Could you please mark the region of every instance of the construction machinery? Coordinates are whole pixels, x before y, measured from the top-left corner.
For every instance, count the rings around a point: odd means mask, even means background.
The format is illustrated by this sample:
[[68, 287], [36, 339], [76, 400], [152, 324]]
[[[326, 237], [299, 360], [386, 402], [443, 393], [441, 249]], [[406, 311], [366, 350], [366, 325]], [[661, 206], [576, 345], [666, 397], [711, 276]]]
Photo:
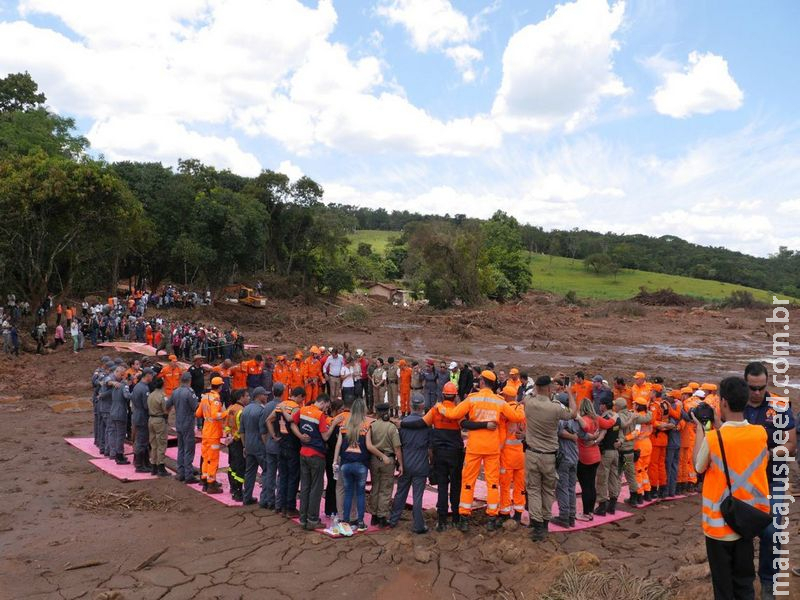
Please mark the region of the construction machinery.
[[227, 303], [244, 305], [256, 308], [266, 308], [266, 298], [256, 294], [254, 289], [241, 285], [234, 285], [223, 288], [224, 300]]

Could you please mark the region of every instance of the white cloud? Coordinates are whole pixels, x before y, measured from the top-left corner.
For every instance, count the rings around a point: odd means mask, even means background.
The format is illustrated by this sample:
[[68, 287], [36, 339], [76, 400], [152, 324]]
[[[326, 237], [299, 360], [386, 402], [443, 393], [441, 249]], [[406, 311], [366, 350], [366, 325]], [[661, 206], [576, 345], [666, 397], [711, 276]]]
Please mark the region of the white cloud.
[[156, 160], [175, 165], [179, 158], [196, 158], [208, 164], [246, 176], [257, 176], [261, 170], [261, 165], [255, 156], [242, 150], [236, 140], [231, 137], [208, 136], [189, 130], [183, 125], [168, 117], [134, 116], [120, 116], [96, 121], [87, 135], [93, 147], [100, 149], [110, 161], [131, 160], [146, 162]]
[[385, 18], [392, 24], [401, 25], [409, 34], [412, 46], [419, 52], [442, 51], [452, 60], [462, 76], [463, 82], [470, 83], [475, 80], [476, 75], [473, 64], [482, 60], [483, 55], [480, 50], [466, 43], [478, 39], [481, 29], [478, 16], [472, 20], [453, 6], [449, 0], [383, 0], [376, 8], [376, 13]]
[[278, 166], [276, 170], [278, 172], [287, 175], [291, 181], [296, 181], [301, 178], [304, 174], [301, 168], [294, 164], [288, 160], [283, 160]]
[[559, 5], [547, 18], [536, 24], [528, 25], [515, 33], [509, 41], [503, 56], [503, 79], [491, 112], [508, 131], [541, 130], [563, 127], [570, 131], [592, 116], [603, 98], [621, 96], [629, 91], [613, 70], [613, 55], [620, 47], [614, 36], [622, 24], [625, 6], [622, 0], [610, 6], [606, 0], [576, 0], [575, 2]]
[[743, 100], [743, 93], [729, 72], [727, 62], [723, 57], [710, 53], [702, 54], [694, 51], [689, 54], [687, 65], [682, 69], [668, 67], [662, 74], [664, 81], [654, 92], [652, 99], [657, 112], [676, 118], [685, 118], [695, 114], [708, 114], [721, 110], [735, 110], [741, 107]]
[[454, 8], [449, 0], [385, 0], [376, 7], [376, 12], [387, 19], [390, 23], [402, 25], [411, 36], [412, 45], [420, 52], [426, 52], [432, 49], [440, 49], [446, 46], [474, 40], [477, 34], [470, 24], [469, 19], [461, 12]]

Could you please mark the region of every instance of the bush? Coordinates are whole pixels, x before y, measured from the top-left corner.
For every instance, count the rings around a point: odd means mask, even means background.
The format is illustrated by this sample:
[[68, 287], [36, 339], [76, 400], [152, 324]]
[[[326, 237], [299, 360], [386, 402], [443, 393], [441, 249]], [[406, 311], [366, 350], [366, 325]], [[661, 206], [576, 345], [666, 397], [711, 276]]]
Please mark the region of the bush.
[[354, 324], [360, 324], [367, 320], [369, 313], [365, 307], [358, 305], [350, 305], [345, 308], [340, 315], [340, 318], [347, 323]]
[[563, 303], [569, 305], [580, 305], [580, 301], [578, 299], [575, 290], [569, 290], [564, 296]]
[[746, 290], [738, 290], [731, 292], [728, 298], [722, 301], [719, 306], [723, 308], [739, 308], [750, 309], [763, 308], [767, 307], [767, 304], [760, 301], [756, 300], [752, 293]]
[[691, 306], [701, 304], [698, 300], [689, 296], [681, 295], [676, 293], [670, 288], [661, 289], [654, 292], [648, 292], [646, 288], [641, 287], [639, 293], [631, 299], [640, 304], [652, 306]]
[[646, 309], [642, 305], [632, 301], [623, 301], [612, 304], [610, 311], [617, 315], [627, 317], [644, 317], [647, 313]]

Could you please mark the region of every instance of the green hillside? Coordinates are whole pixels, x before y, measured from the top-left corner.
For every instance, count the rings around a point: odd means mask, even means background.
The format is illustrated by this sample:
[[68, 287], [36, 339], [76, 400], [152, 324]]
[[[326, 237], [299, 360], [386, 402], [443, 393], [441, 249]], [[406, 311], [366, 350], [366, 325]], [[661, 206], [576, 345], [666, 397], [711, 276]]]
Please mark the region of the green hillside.
[[[531, 270], [533, 274], [533, 288], [565, 295], [571, 289], [578, 297], [611, 300], [626, 299], [636, 295], [642, 286], [652, 291], [664, 288], [671, 288], [677, 293], [712, 300], [727, 298], [731, 292], [738, 290], [748, 290], [759, 300], [771, 303], [771, 293], [749, 287], [709, 280], [627, 269], [622, 269], [616, 277], [609, 275], [597, 275], [586, 271], [582, 260], [537, 254], [531, 254]], [[382, 253], [392, 237], [397, 237], [400, 233], [392, 231], [370, 230], [359, 230], [349, 236], [354, 250], [360, 242], [370, 243], [375, 252]]]

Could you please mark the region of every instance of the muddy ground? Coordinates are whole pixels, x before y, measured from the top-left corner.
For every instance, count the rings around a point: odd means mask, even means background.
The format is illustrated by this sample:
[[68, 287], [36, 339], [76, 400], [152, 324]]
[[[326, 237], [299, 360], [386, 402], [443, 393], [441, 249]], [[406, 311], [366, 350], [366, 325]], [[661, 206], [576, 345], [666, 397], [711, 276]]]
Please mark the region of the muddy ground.
[[[567, 568], [620, 572], [621, 568], [664, 585], [675, 598], [710, 598], [697, 496], [640, 510], [633, 518], [583, 532], [551, 535], [545, 543], [532, 545], [524, 528], [488, 534], [475, 528], [466, 537], [456, 531], [415, 537], [404, 520], [397, 530], [336, 541], [301, 530], [270, 512], [255, 508], [228, 508], [169, 479], [121, 484], [88, 463], [87, 457], [62, 441], [65, 436], [91, 436], [91, 412], [53, 412], [64, 402], [79, 411], [90, 396], [89, 378], [103, 350], [89, 350], [76, 356], [63, 349], [43, 357], [27, 354], [18, 359], [0, 358], [0, 579], [0, 598], [165, 598], [411, 598], [471, 598], [534, 599], [545, 593]], [[267, 311], [223, 306], [171, 314], [220, 325], [239, 324], [251, 342], [275, 351], [291, 351], [297, 346], [335, 343], [365, 350], [369, 355], [447, 358], [482, 363], [492, 359], [500, 368], [518, 366], [534, 374], [579, 368], [611, 378], [641, 369], [677, 385], [690, 379], [716, 381], [727, 374], [740, 373], [746, 361], [771, 354], [771, 330], [764, 325], [765, 311], [712, 311], [683, 308], [642, 308], [612, 303], [569, 308], [546, 294], [532, 294], [519, 304], [440, 312], [405, 310], [366, 300], [314, 307], [272, 302]], [[167, 504], [167, 510], [102, 509], [85, 505], [87, 497], [95, 491], [129, 493], [140, 490]], [[793, 522], [792, 557], [800, 557], [800, 535]], [[800, 597], [800, 579], [793, 578], [793, 597]], [[152, 565], [139, 568], [147, 559], [164, 550]]]

